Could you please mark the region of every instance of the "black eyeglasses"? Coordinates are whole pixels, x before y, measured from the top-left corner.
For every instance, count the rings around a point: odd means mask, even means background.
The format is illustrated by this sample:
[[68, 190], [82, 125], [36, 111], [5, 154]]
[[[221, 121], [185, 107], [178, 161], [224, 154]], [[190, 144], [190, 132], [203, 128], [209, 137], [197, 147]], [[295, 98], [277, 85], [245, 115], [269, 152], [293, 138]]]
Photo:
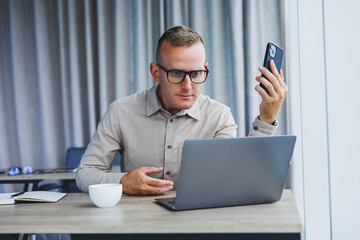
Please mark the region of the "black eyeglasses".
[[205, 82], [209, 73], [208, 67], [204, 66], [206, 70], [197, 70], [186, 72], [188, 71], [178, 70], [166, 70], [164, 67], [157, 63], [158, 66], [167, 73], [167, 78], [170, 83], [174, 84], [178, 84], [182, 83], [185, 79], [186, 75], [189, 75], [191, 82], [195, 84], [201, 84]]

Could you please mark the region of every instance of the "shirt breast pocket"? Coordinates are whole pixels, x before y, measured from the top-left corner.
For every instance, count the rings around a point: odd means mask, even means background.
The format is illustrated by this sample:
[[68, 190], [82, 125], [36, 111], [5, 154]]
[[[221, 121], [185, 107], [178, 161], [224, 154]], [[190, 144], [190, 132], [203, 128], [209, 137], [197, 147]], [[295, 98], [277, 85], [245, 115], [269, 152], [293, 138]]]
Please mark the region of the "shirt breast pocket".
[[144, 145], [136, 145], [139, 147], [131, 149], [128, 149], [128, 158], [125, 162], [127, 171], [131, 171], [137, 168], [144, 167], [162, 167], [163, 165], [163, 161], [164, 157], [163, 152], [163, 146], [154, 144], [148, 144]]

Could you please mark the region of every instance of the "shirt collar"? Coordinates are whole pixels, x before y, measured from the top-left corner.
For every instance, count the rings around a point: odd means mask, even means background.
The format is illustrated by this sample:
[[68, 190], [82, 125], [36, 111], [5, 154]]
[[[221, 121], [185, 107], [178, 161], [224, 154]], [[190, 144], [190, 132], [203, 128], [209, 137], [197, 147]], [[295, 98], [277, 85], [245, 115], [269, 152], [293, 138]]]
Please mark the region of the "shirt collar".
[[156, 93], [157, 84], [153, 86], [148, 90], [146, 97], [146, 116], [149, 117], [155, 113], [159, 110], [160, 110], [160, 105], [158, 101], [158, 99]]
[[[146, 116], [149, 117], [158, 111], [162, 109], [161, 103], [160, 102], [157, 96], [156, 91], [158, 84], [156, 84], [148, 90], [146, 98]], [[197, 120], [200, 120], [200, 107], [199, 98], [202, 96], [200, 95], [196, 101], [190, 109], [186, 109], [179, 112], [174, 116], [182, 116], [187, 115]]]
[[200, 120], [200, 106], [199, 99], [201, 96], [201, 94], [190, 109], [187, 109], [179, 112], [178, 114], [181, 113], [183, 113], [179, 115], [188, 115], [190, 117], [194, 118], [196, 120]]

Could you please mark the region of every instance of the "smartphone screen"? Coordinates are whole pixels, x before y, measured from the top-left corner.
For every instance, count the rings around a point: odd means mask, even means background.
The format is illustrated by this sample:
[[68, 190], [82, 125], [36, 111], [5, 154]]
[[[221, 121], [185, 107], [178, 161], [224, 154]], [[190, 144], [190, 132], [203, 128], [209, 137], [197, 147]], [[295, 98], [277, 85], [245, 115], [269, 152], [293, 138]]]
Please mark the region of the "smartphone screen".
[[[270, 60], [274, 60], [276, 67], [279, 73], [280, 73], [281, 66], [282, 62], [283, 54], [283, 50], [279, 47], [273, 43], [269, 42], [267, 45], [265, 53], [264, 61], [263, 66], [263, 67], [267, 68], [271, 73], [270, 64]], [[260, 83], [260, 86], [268, 92], [264, 85]], [[262, 77], [266, 77], [262, 74]]]

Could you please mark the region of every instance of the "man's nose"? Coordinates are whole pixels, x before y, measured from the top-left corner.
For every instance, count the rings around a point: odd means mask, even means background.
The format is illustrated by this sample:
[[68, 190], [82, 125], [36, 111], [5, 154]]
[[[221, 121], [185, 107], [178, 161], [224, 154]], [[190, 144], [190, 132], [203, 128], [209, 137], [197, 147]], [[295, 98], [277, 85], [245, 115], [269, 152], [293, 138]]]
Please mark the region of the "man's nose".
[[180, 84], [182, 84], [182, 88], [185, 89], [191, 89], [192, 85], [192, 84], [189, 74], [186, 74], [185, 77], [184, 81]]

